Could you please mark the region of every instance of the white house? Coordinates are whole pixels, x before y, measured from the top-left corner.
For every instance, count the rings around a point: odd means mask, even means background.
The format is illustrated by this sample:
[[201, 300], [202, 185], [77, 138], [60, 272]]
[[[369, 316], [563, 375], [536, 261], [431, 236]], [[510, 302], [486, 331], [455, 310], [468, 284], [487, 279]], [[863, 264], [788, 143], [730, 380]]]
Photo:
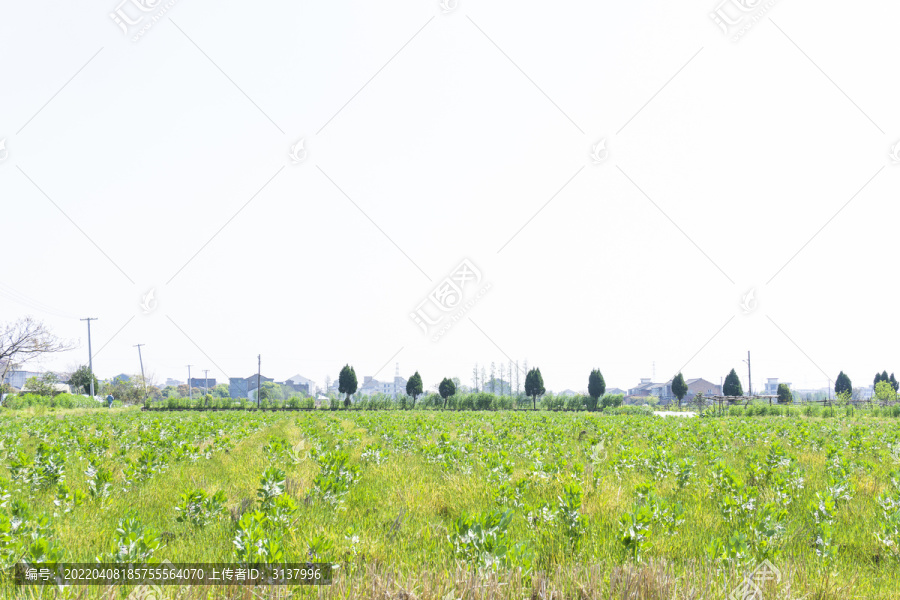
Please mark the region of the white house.
[[365, 396], [369, 396], [378, 393], [385, 394], [393, 397], [397, 397], [406, 394], [406, 388], [407, 380], [396, 374], [392, 381], [380, 381], [375, 379], [371, 376], [365, 376], [363, 385], [359, 387], [358, 393]]
[[314, 395], [316, 392], [316, 382], [299, 374], [297, 374], [284, 381], [284, 385], [288, 386], [297, 391], [302, 391], [309, 395]]

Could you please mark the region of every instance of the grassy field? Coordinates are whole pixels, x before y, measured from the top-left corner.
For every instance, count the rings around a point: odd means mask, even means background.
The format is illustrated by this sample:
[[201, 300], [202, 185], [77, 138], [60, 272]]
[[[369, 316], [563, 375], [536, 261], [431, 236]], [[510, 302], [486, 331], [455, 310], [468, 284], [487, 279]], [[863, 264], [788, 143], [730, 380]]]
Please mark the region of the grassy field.
[[265, 562], [313, 560], [335, 564], [334, 585], [317, 588], [165, 587], [162, 592], [126, 587], [17, 588], [7, 581], [0, 588], [3, 597], [44, 598], [264, 598], [275, 597], [439, 599], [476, 598], [727, 598], [765, 558], [779, 571], [781, 578], [763, 583], [764, 598], [900, 598], [900, 425], [890, 419], [775, 417], [696, 419], [568, 413], [398, 411], [281, 413], [143, 413], [132, 409], [4, 412], [0, 420], [0, 556], [7, 567], [22, 558], [35, 562]]

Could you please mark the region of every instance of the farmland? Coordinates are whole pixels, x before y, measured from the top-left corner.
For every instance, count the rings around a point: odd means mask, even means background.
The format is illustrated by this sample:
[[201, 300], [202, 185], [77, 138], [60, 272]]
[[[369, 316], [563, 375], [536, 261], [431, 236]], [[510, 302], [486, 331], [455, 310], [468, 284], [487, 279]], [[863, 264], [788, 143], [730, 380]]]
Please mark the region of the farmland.
[[[6, 567], [22, 557], [33, 562], [267, 562], [313, 560], [336, 564], [334, 584], [326, 588], [268, 590], [260, 597], [421, 598], [571, 598], [725, 598], [763, 558], [779, 569], [781, 580], [766, 583], [766, 598], [893, 598], [900, 587], [900, 426], [892, 419], [845, 417], [785, 417], [664, 419], [652, 416], [538, 412], [364, 411], [153, 413], [130, 409], [76, 410], [5, 413], [0, 420], [0, 554]], [[127, 597], [130, 588], [17, 589], [5, 581], [3, 597]], [[181, 598], [251, 598], [249, 588], [209, 587], [181, 591]], [[179, 589], [168, 587], [165, 596], [178, 597]]]

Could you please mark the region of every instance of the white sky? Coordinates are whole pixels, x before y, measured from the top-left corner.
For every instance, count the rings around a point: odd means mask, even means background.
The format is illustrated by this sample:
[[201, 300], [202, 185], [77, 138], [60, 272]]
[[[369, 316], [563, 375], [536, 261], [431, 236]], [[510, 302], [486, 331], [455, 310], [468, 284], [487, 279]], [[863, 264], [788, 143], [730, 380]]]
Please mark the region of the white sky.
[[[143, 343], [144, 364], [158, 378], [208, 375], [220, 379], [254, 373], [261, 352], [264, 373], [279, 380], [300, 373], [321, 383], [350, 361], [359, 376], [421, 373], [427, 388], [449, 375], [470, 383], [473, 365], [517, 359], [541, 368], [548, 390], [585, 389], [590, 368], [600, 367], [609, 386], [633, 387], [641, 376], [664, 380], [677, 372], [718, 382], [733, 366], [746, 386], [746, 352], [752, 351], [754, 390], [767, 376], [815, 388], [844, 369], [856, 385], [869, 385], [876, 371], [900, 369], [895, 344], [897, 194], [900, 168], [888, 155], [900, 136], [895, 32], [900, 4], [779, 1], [738, 41], [730, 41], [709, 17], [717, 2], [450, 2], [444, 15], [438, 2], [210, 2], [179, 0], [135, 43], [109, 18], [119, 0], [84, 3], [0, 1], [0, 141], [0, 192], [5, 256], [0, 289], [0, 322], [32, 314], [83, 346], [37, 366], [60, 369], [88, 362], [85, 317], [93, 316], [94, 369], [101, 378], [139, 370], [135, 344]], [[424, 335], [408, 315], [465, 258], [492, 287], [437, 343]], [[596, 165], [589, 152], [603, 138], [610, 153]], [[745, 315], [740, 299], [753, 288], [759, 305]], [[296, 165], [288, 151], [301, 138], [308, 155]], [[140, 301], [151, 288], [158, 305], [146, 315]], [[142, 13], [130, 1], [119, 8], [130, 18], [160, 11]], [[741, 14], [731, 0], [720, 7], [729, 17]]]

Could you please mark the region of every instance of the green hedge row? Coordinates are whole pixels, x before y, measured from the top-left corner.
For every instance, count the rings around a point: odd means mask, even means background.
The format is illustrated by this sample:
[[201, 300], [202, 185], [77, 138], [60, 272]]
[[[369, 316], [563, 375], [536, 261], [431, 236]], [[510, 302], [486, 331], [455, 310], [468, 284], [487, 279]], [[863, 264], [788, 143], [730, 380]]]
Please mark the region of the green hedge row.
[[[870, 408], [866, 407], [838, 406], [829, 407], [816, 404], [807, 404], [803, 405], [766, 405], [734, 406], [728, 407], [726, 415], [732, 417], [776, 416], [793, 417], [825, 417], [848, 416], [861, 416], [889, 418], [900, 418], [900, 406], [876, 407]], [[718, 414], [718, 408], [709, 408], [704, 414], [714, 416]]]
[[[214, 397], [209, 395], [192, 399], [170, 397], [165, 399], [148, 401], [145, 405], [152, 408], [256, 408], [257, 402], [246, 399], [237, 399]], [[286, 400], [263, 400], [259, 403], [261, 408], [313, 408], [315, 404], [312, 398], [293, 397]]]
[[[97, 401], [85, 396], [64, 393], [53, 396], [26, 393], [24, 394], [8, 395], [1, 405], [6, 408], [15, 410], [35, 407], [58, 408], [107, 408], [106, 401]], [[124, 406], [121, 401], [114, 401], [113, 406], [118, 407]]]

